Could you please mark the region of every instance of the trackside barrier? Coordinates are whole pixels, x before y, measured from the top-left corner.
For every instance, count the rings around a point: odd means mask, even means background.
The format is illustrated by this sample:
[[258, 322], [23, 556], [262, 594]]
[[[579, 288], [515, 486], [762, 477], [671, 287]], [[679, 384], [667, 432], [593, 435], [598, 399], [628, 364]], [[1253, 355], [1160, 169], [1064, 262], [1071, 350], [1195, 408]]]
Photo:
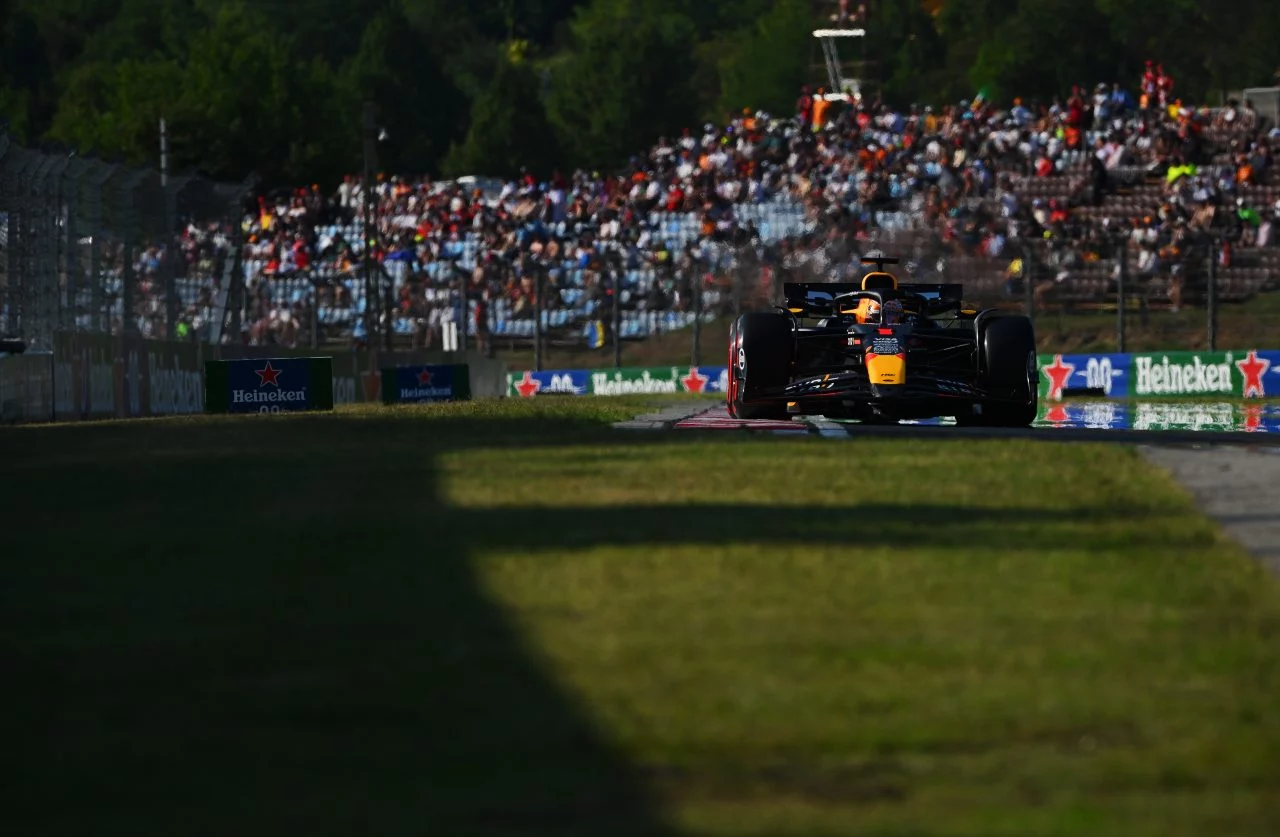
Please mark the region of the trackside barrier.
[[469, 400], [471, 396], [469, 370], [466, 364], [452, 365], [422, 365], [385, 368], [381, 370], [382, 401], [386, 404], [423, 403], [442, 401]]
[[1074, 390], [1099, 390], [1109, 398], [1132, 399], [1196, 396], [1252, 399], [1280, 396], [1280, 350], [1247, 349], [1226, 351], [1188, 351], [1112, 354], [1043, 354], [1038, 356], [1041, 400], [1060, 401]]
[[540, 395], [584, 395], [607, 396], [632, 394], [693, 393], [724, 393], [727, 389], [729, 369], [725, 366], [666, 366], [654, 367], [615, 368], [590, 370], [581, 369], [508, 372], [507, 377], [507, 395], [513, 397], [534, 397]]
[[333, 409], [333, 390], [332, 357], [313, 357], [309, 358], [273, 358], [207, 362], [205, 380], [205, 407], [209, 413], [274, 413]]
[[[1249, 349], [1225, 351], [1182, 351], [1153, 353], [1097, 354], [1038, 354], [1041, 400], [1060, 401], [1073, 390], [1100, 390], [1107, 398], [1136, 399], [1189, 396], [1226, 396], [1246, 399], [1280, 397], [1280, 350]], [[575, 369], [508, 372], [506, 395], [513, 397], [533, 397], [539, 395], [618, 395], [636, 393], [723, 393], [727, 388], [727, 366], [671, 366], [612, 369]]]

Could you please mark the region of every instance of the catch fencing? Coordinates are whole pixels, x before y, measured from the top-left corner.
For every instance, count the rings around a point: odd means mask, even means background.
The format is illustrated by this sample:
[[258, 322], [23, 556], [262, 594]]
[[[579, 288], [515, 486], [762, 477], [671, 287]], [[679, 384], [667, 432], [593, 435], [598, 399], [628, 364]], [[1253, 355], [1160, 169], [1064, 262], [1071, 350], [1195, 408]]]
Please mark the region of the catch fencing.
[[[1031, 316], [1043, 351], [1109, 352], [1231, 349], [1268, 342], [1268, 336], [1280, 331], [1280, 247], [1244, 247], [1213, 231], [1180, 244], [1175, 258], [1164, 257], [1154, 268], [1127, 236], [1066, 245], [1053, 240], [1010, 240], [988, 253], [982, 241], [946, 236], [903, 214], [881, 215], [876, 226], [857, 237], [827, 236], [818, 228], [788, 241], [770, 243], [763, 255], [757, 246], [716, 244], [699, 246], [700, 260], [663, 269], [602, 271], [605, 292], [591, 316], [559, 324], [567, 317], [564, 308], [534, 309], [524, 319], [488, 325], [487, 341], [510, 352], [530, 351], [526, 358], [513, 359], [513, 366], [553, 370], [570, 358], [576, 364], [623, 366], [625, 344], [660, 338], [665, 348], [646, 355], [659, 363], [685, 355], [693, 365], [721, 362], [726, 322], [744, 311], [768, 310], [781, 303], [784, 282], [858, 281], [869, 268], [859, 264], [859, 256], [873, 250], [901, 260], [893, 270], [903, 282], [958, 283], [964, 286], [964, 302], [971, 307], [991, 307]], [[657, 305], [649, 304], [649, 289], [657, 286]], [[584, 359], [581, 347], [597, 349]]]
[[248, 184], [224, 184], [193, 176], [173, 176], [65, 153], [50, 153], [24, 148], [0, 132], [0, 340], [0, 421], [163, 414], [199, 410], [202, 343], [217, 342], [225, 328], [239, 257], [238, 223]]
[[210, 339], [220, 330], [239, 250], [238, 224], [248, 184], [219, 184], [198, 176], [167, 176], [155, 169], [138, 169], [67, 153], [51, 154], [22, 147], [6, 135], [0, 133], [0, 336], [24, 341], [30, 351], [54, 351], [56, 333], [109, 334], [165, 340], [186, 339], [199, 329]]

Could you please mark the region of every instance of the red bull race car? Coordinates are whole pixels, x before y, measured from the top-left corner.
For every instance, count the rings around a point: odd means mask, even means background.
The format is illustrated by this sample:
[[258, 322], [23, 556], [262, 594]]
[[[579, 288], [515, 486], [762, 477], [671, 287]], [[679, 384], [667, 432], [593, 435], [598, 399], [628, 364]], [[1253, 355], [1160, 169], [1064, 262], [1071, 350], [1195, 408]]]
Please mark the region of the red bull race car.
[[839, 283], [788, 283], [784, 286], [785, 306], [775, 311], [742, 314], [732, 325], [729, 338], [727, 405], [731, 416], [746, 419], [814, 415], [882, 423], [951, 416], [962, 426], [1028, 427], [1037, 416], [1038, 374], [1034, 329], [1029, 318], [992, 309], [964, 309], [961, 284], [901, 284], [885, 268], [899, 260], [875, 256], [862, 261], [876, 266], [858, 285]]

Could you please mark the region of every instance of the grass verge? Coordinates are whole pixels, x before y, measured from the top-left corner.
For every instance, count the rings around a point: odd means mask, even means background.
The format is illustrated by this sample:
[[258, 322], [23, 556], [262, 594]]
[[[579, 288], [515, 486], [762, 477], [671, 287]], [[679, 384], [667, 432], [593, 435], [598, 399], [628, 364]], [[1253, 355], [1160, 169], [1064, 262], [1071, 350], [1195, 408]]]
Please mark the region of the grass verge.
[[1048, 443], [678, 437], [618, 433], [606, 425], [655, 403], [652, 396], [343, 410], [331, 415], [156, 420], [0, 430], [0, 455], [8, 480], [1, 606], [8, 677], [11, 763], [19, 767], [6, 817], [22, 834], [472, 834], [1269, 835], [1279, 814], [1280, 586], [1198, 514], [1180, 489], [1123, 447]]

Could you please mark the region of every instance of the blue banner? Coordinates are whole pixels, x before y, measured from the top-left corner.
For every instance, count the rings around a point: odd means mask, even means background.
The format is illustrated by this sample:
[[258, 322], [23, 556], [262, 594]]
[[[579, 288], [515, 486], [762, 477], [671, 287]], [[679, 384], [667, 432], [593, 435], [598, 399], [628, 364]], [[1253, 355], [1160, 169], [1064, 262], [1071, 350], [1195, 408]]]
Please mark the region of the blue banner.
[[1056, 401], [1062, 398], [1064, 389], [1101, 389], [1108, 398], [1127, 398], [1130, 394], [1129, 374], [1131, 363], [1130, 354], [1067, 354], [1067, 355], [1040, 356], [1041, 388], [1041, 397]]
[[508, 395], [515, 397], [532, 397], [541, 394], [584, 395], [591, 394], [590, 370], [545, 370], [541, 371], [526, 371], [508, 374]]
[[417, 365], [382, 369], [382, 394], [384, 403], [424, 403], [470, 399], [469, 371], [467, 365]]
[[280, 358], [213, 361], [206, 364], [206, 408], [211, 412], [248, 413], [278, 413], [332, 408], [332, 358]]
[[526, 371], [508, 373], [507, 395], [514, 397], [531, 397], [550, 394], [607, 396], [629, 394], [653, 394], [662, 393], [717, 394], [726, 392], [728, 387], [728, 368], [724, 366], [668, 366], [664, 367], [626, 367], [618, 369], [590, 369]]
[[1225, 402], [1125, 402], [1106, 400], [1091, 400], [1074, 402], [1042, 404], [1037, 426], [1066, 428], [1203, 431], [1220, 432], [1280, 432], [1280, 405], [1258, 403], [1254, 404]]

